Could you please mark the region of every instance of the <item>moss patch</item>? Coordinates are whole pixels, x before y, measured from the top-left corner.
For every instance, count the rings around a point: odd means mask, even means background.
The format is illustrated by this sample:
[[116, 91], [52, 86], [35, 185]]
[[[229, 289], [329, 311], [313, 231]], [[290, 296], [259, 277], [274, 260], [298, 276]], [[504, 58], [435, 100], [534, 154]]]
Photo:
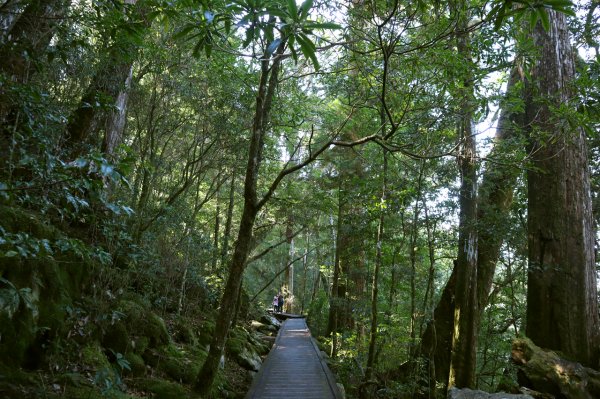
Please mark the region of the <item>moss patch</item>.
[[203, 363], [206, 358], [207, 354], [200, 348], [187, 345], [177, 346], [172, 344], [160, 348], [156, 350], [152, 350], [145, 353], [144, 357], [147, 363], [152, 365], [175, 381], [182, 382], [188, 384], [194, 383], [196, 378]]
[[136, 376], [143, 376], [146, 371], [146, 366], [144, 361], [142, 357], [138, 354], [131, 352], [124, 355], [125, 360], [128, 362], [131, 370], [127, 373]]
[[152, 379], [148, 378], [143, 379], [136, 379], [132, 384], [137, 388], [152, 393], [154, 399], [183, 399], [190, 398], [190, 392], [180, 385], [166, 380], [155, 378]]
[[205, 346], [210, 344], [215, 331], [215, 322], [212, 320], [204, 320], [200, 326], [198, 332], [198, 341], [200, 345]]

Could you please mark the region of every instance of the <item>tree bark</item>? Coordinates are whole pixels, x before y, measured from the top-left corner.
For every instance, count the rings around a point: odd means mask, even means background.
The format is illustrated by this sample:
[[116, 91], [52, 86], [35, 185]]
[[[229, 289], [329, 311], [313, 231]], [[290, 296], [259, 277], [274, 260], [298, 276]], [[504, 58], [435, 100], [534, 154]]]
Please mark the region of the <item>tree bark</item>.
[[258, 88], [252, 132], [250, 139], [244, 185], [244, 204], [237, 237], [225, 287], [220, 304], [220, 309], [208, 355], [196, 379], [195, 390], [202, 396], [206, 396], [211, 390], [218, 368], [233, 317], [247, 259], [251, 249], [252, 236], [254, 223], [260, 207], [257, 194], [258, 175], [262, 159], [262, 154], [269, 115], [278, 80], [279, 67], [282, 59], [281, 55], [284, 49], [285, 43], [283, 40], [274, 56], [272, 66], [270, 57], [264, 56], [261, 62], [261, 73]]
[[[78, 106], [70, 115], [65, 134], [67, 143], [71, 156], [81, 155], [90, 146], [103, 149], [108, 154], [112, 154], [117, 144], [121, 141], [131, 80], [132, 67], [137, 54], [137, 49], [131, 37], [131, 33], [122, 31], [118, 34], [114, 42], [107, 51], [108, 56], [100, 65]], [[150, 26], [150, 20], [145, 20], [145, 1], [130, 0], [127, 4], [133, 4], [132, 20], [142, 19], [144, 30]], [[105, 129], [101, 145], [91, 141], [97, 139], [93, 136], [101, 129]], [[112, 107], [110, 112], [103, 111], [106, 106]]]
[[448, 383], [448, 387], [473, 388], [475, 384], [476, 351], [477, 343], [477, 262], [478, 234], [477, 227], [474, 222], [477, 218], [477, 205], [476, 142], [473, 127], [473, 76], [471, 72], [472, 63], [467, 28], [469, 18], [466, 4], [461, 2], [457, 11], [459, 20], [458, 24], [459, 32], [457, 38], [458, 57], [462, 59], [466, 65], [463, 75], [462, 89], [459, 93], [460, 99], [460, 112], [459, 129], [461, 142], [461, 148], [458, 160], [460, 169], [461, 184], [459, 192], [459, 201], [460, 207], [456, 286], [452, 343], [452, 351]]
[[229, 199], [226, 217], [225, 226], [222, 239], [223, 241], [221, 247], [221, 265], [225, 265], [229, 251], [229, 242], [231, 234], [231, 230], [233, 215], [234, 204], [235, 190], [235, 173], [232, 173], [229, 194]]
[[526, 121], [531, 125], [530, 144], [532, 167], [528, 171], [528, 234], [529, 256], [526, 334], [539, 346], [560, 351], [570, 358], [589, 366], [598, 366], [599, 325], [590, 189], [586, 139], [582, 129], [572, 127], [556, 110], [572, 109], [572, 86], [575, 73], [574, 56], [565, 15], [547, 9], [551, 25], [546, 32], [539, 23], [534, 29], [533, 38], [540, 55], [535, 58], [531, 72], [531, 80], [527, 82]]
[[369, 340], [368, 356], [365, 375], [364, 379], [367, 384], [372, 377], [374, 367], [376, 348], [376, 342], [378, 322], [378, 290], [379, 288], [378, 283], [380, 270], [383, 262], [383, 254], [382, 250], [385, 218], [385, 214], [387, 187], [387, 170], [388, 164], [386, 151], [383, 150], [382, 192], [380, 208], [379, 223], [377, 232], [376, 255], [374, 271], [372, 276], [371, 315], [370, 335]]
[[326, 332], [326, 336], [331, 336], [332, 340], [332, 346], [330, 356], [334, 359], [337, 355], [337, 334], [338, 330], [340, 309], [343, 297], [340, 297], [339, 287], [340, 273], [341, 275], [340, 259], [341, 253], [340, 232], [342, 225], [342, 211], [343, 207], [342, 202], [343, 201], [341, 191], [341, 181], [339, 182], [338, 197], [338, 205], [337, 226], [335, 230], [334, 241], [334, 255], [332, 283], [328, 320], [328, 324]]
[[[477, 262], [477, 302], [479, 319], [487, 303], [498, 259], [503, 241], [503, 235], [498, 233], [512, 203], [512, 197], [518, 174], [518, 168], [507, 166], [488, 166], [485, 170], [480, 189], [477, 223], [479, 235]], [[450, 353], [453, 321], [455, 286], [457, 270], [455, 266], [448, 281], [443, 290], [442, 295], [434, 311], [433, 320], [428, 324], [421, 338], [421, 346], [418, 353], [429, 360], [429, 367], [434, 371], [432, 376], [438, 381], [447, 381], [450, 364]], [[514, 138], [522, 125], [521, 116], [510, 108], [510, 102], [505, 102], [502, 106], [496, 132], [496, 140], [494, 149], [490, 155], [491, 158], [502, 152], [503, 145]], [[509, 79], [506, 98], [520, 94], [514, 92], [521, 77], [518, 69], [514, 68]], [[430, 381], [434, 386], [436, 381]]]

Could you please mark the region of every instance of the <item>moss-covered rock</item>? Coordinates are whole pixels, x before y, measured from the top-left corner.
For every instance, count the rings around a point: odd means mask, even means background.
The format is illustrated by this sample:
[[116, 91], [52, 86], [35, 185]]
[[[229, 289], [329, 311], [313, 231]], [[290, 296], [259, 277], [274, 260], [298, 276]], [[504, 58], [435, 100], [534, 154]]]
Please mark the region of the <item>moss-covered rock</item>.
[[140, 300], [127, 299], [120, 301], [117, 307], [117, 311], [123, 314], [122, 318], [111, 325], [107, 328], [102, 340], [104, 346], [113, 350], [113, 351], [125, 354], [131, 352], [142, 355], [149, 348], [156, 348], [168, 344], [170, 339], [164, 320], [150, 310], [149, 305]]
[[[69, 241], [61, 231], [45, 223], [40, 215], [17, 208], [0, 206], [0, 228], [18, 244], [12, 244], [9, 238], [0, 244], [0, 276], [3, 280], [0, 286], [0, 334], [3, 338], [0, 342], [0, 358], [16, 367], [21, 366], [34, 369], [41, 365], [50, 341], [56, 337], [64, 335], [66, 308], [72, 304], [74, 298], [79, 298], [89, 279], [90, 272], [95, 266], [94, 262], [88, 259], [84, 259], [68, 245]], [[29, 252], [36, 255], [23, 255]], [[13, 300], [6, 303], [7, 297]]]
[[102, 391], [99, 387], [89, 386], [83, 386], [75, 387], [67, 386], [64, 391], [60, 396], [66, 399], [105, 399], [109, 398], [114, 399], [133, 399], [137, 398], [116, 389], [106, 390]]
[[147, 351], [144, 355], [146, 362], [176, 381], [188, 384], [193, 383], [207, 355], [201, 348], [188, 345], [176, 346], [171, 344], [160, 348]]
[[189, 321], [181, 317], [177, 317], [173, 322], [173, 330], [172, 332], [174, 340], [179, 343], [194, 345], [198, 345], [198, 338], [193, 328], [190, 326]]
[[198, 341], [200, 345], [205, 346], [210, 345], [213, 336], [215, 331], [215, 323], [212, 319], [208, 319], [203, 321], [199, 328], [198, 333]]
[[80, 359], [83, 364], [94, 370], [107, 369], [111, 367], [110, 363], [107, 358], [103, 351], [101, 346], [96, 342], [92, 342], [86, 346], [81, 349], [80, 353], [81, 359]]
[[180, 385], [166, 380], [155, 378], [143, 378], [134, 380], [132, 384], [137, 388], [151, 393], [154, 399], [185, 399], [190, 397], [190, 392]]
[[262, 361], [255, 348], [251, 343], [250, 334], [242, 328], [237, 328], [231, 331], [231, 336], [227, 341], [226, 348], [227, 354], [237, 362], [241, 366], [249, 370], [258, 371], [262, 365]]
[[146, 371], [146, 367], [145, 363], [143, 359], [138, 353], [129, 352], [124, 355], [124, 359], [129, 363], [130, 371], [129, 369], [128, 374], [139, 377], [144, 375]]
[[122, 322], [117, 322], [109, 327], [104, 335], [102, 339], [102, 343], [104, 347], [111, 349], [116, 352], [121, 353], [126, 353], [132, 346], [132, 340], [129, 335], [126, 324]]

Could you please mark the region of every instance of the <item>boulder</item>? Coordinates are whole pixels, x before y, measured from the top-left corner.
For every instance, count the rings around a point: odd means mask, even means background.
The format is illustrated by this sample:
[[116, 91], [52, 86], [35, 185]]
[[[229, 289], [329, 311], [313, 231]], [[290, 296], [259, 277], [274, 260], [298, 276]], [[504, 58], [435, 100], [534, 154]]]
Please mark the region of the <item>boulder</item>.
[[242, 367], [248, 370], [258, 371], [262, 364], [262, 360], [256, 349], [250, 334], [245, 330], [241, 328], [237, 328], [231, 331], [231, 335], [226, 344], [227, 353], [232, 359]]
[[453, 387], [448, 392], [447, 399], [534, 399], [530, 395], [520, 394], [510, 394], [501, 392], [499, 393], [489, 393], [482, 391], [478, 390], [464, 389], [460, 389]]
[[562, 358], [555, 352], [538, 347], [530, 340], [526, 338], [521, 338], [513, 340], [512, 353], [512, 359], [518, 368], [517, 376], [520, 385], [534, 390], [543, 394], [549, 394], [558, 398], [585, 399], [600, 398], [600, 372], [583, 366], [579, 363]]
[[272, 315], [264, 314], [266, 315], [262, 315], [259, 321], [260, 322], [264, 324], [273, 326], [277, 328], [278, 330], [281, 326], [281, 322], [273, 316]]
[[279, 329], [275, 326], [270, 324], [266, 324], [253, 320], [250, 325], [250, 329], [264, 334], [267, 335], [276, 335], [278, 330]]
[[262, 364], [262, 360], [256, 352], [249, 349], [245, 347], [239, 352], [234, 355], [235, 359], [238, 364], [244, 368], [248, 370], [257, 371], [259, 370]]

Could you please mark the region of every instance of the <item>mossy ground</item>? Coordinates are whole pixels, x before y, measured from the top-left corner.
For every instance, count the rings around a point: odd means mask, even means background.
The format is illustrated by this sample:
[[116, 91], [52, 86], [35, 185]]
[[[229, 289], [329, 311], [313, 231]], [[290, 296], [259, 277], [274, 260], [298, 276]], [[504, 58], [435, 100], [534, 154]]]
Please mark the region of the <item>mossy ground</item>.
[[[11, 291], [29, 294], [30, 304], [20, 297], [18, 306], [12, 308], [0, 307], [0, 398], [115, 398], [119, 399], [136, 398], [193, 398], [192, 387], [207, 354], [208, 346], [215, 331], [215, 311], [200, 302], [189, 307], [194, 311], [179, 315], [173, 310], [163, 309], [158, 311], [145, 294], [136, 293], [133, 283], [123, 278], [124, 272], [112, 266], [100, 266], [75, 254], [56, 252], [42, 259], [0, 258], [0, 277], [11, 282], [14, 288], [4, 282], [0, 287], [9, 298]], [[0, 206], [1, 227], [8, 233], [24, 232], [39, 240], [57, 241], [69, 236], [45, 222], [43, 218], [30, 212]], [[243, 397], [251, 382], [252, 374], [237, 364], [233, 356], [225, 360], [225, 369], [218, 372], [212, 396], [216, 398]], [[245, 329], [237, 328], [232, 331], [227, 353], [237, 353], [244, 348], [264, 355], [269, 349]]]

